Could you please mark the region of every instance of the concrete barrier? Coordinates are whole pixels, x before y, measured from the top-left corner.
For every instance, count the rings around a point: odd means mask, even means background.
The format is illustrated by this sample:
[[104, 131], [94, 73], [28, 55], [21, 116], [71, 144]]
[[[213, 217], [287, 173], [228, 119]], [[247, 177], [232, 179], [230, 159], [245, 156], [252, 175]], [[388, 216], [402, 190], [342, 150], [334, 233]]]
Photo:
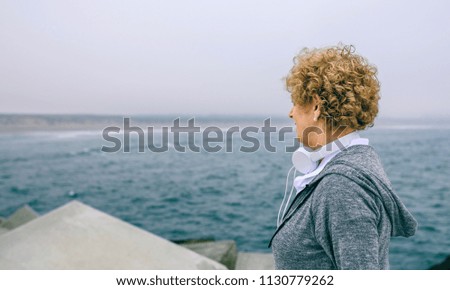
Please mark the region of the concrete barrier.
[[7, 229], [13, 229], [18, 227], [38, 217], [39, 216], [32, 208], [27, 205], [26, 205], [16, 211], [7, 219], [3, 221], [2, 220], [1, 226]]
[[5, 228], [4, 229], [2, 225], [6, 219], [2, 217], [0, 217], [0, 235], [9, 231], [9, 230]]
[[0, 235], [4, 234], [5, 233], [9, 232], [9, 230], [0, 226]]
[[269, 253], [255, 253], [239, 252], [238, 255], [236, 265], [236, 270], [275, 270], [273, 255]]
[[226, 269], [226, 267], [219, 263], [120, 220], [77, 201], [73, 201], [47, 214], [33, 220], [0, 236], [0, 269], [181, 269]]
[[230, 270], [234, 270], [235, 268], [237, 257], [237, 251], [236, 242], [232, 240], [224, 240], [220, 241], [194, 242], [179, 243], [180, 245], [197, 253], [203, 256], [207, 257], [220, 263], [226, 266]]

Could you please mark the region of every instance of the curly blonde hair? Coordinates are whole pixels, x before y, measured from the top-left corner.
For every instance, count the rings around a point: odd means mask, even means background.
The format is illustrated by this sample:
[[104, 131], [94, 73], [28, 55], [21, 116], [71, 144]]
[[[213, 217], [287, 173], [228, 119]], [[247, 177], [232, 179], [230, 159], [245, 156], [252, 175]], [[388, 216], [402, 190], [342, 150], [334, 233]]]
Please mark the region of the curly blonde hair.
[[378, 111], [378, 105], [380, 85], [376, 76], [377, 68], [369, 64], [365, 58], [356, 54], [353, 46], [339, 46], [317, 49], [303, 49], [294, 59], [294, 65], [286, 78], [286, 88], [290, 92], [293, 103], [304, 106], [312, 103], [313, 99], [320, 99], [321, 109], [320, 118], [325, 118], [327, 126], [333, 126], [345, 125], [356, 130], [361, 130], [372, 126]]

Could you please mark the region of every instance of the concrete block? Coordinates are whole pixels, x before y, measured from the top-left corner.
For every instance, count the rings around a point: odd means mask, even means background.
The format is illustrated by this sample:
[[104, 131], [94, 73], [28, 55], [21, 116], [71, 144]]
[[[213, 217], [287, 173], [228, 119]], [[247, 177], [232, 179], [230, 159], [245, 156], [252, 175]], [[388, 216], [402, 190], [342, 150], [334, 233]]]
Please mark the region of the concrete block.
[[4, 224], [5, 219], [2, 217], [0, 217], [0, 235], [9, 231], [8, 229], [2, 227], [3, 222]]
[[9, 230], [0, 226], [0, 235], [4, 234], [5, 233], [9, 232]]
[[39, 216], [32, 208], [27, 205], [24, 206], [16, 211], [6, 220], [2, 222], [2, 227], [9, 229], [13, 229], [18, 227], [38, 217]]
[[275, 266], [273, 256], [271, 253], [257, 253], [239, 252], [236, 264], [236, 270], [274, 270]]
[[6, 234], [0, 235], [0, 269], [143, 269], [163, 270], [176, 269], [226, 269], [226, 267], [216, 262], [116, 218], [76, 201], [73, 201], [53, 211], [15, 229]]
[[197, 253], [203, 256], [207, 257], [224, 265], [231, 270], [235, 269], [236, 262], [237, 258], [237, 249], [235, 241], [231, 240], [226, 240], [222, 241], [195, 242], [182, 243], [180, 245]]

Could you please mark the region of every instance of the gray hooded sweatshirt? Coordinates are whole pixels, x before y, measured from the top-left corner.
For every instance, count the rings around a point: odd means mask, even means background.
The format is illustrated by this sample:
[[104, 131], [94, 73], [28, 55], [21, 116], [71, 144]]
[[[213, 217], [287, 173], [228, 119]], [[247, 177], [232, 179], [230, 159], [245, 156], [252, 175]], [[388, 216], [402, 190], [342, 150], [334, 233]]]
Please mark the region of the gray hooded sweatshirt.
[[291, 204], [282, 222], [273, 236], [270, 243], [274, 256], [276, 269], [389, 269], [389, 244], [391, 236], [401, 236], [408, 237], [414, 235], [417, 223], [391, 188], [391, 184], [384, 171], [378, 156], [371, 146], [365, 145], [355, 145], [337, 154], [324, 168], [296, 197]]

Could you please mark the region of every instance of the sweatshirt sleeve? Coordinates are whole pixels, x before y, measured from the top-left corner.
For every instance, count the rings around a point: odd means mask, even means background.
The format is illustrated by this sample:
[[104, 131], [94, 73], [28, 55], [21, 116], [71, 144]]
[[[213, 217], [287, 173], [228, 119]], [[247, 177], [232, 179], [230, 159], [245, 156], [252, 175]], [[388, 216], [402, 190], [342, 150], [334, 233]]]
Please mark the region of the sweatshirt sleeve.
[[314, 233], [317, 240], [327, 254], [338, 269], [379, 269], [378, 255], [379, 249], [378, 245], [379, 237], [377, 228], [379, 213], [378, 208], [373, 196], [364, 190], [360, 185], [343, 175], [337, 174], [331, 174], [326, 176], [320, 181], [315, 190], [311, 208], [314, 226]]

